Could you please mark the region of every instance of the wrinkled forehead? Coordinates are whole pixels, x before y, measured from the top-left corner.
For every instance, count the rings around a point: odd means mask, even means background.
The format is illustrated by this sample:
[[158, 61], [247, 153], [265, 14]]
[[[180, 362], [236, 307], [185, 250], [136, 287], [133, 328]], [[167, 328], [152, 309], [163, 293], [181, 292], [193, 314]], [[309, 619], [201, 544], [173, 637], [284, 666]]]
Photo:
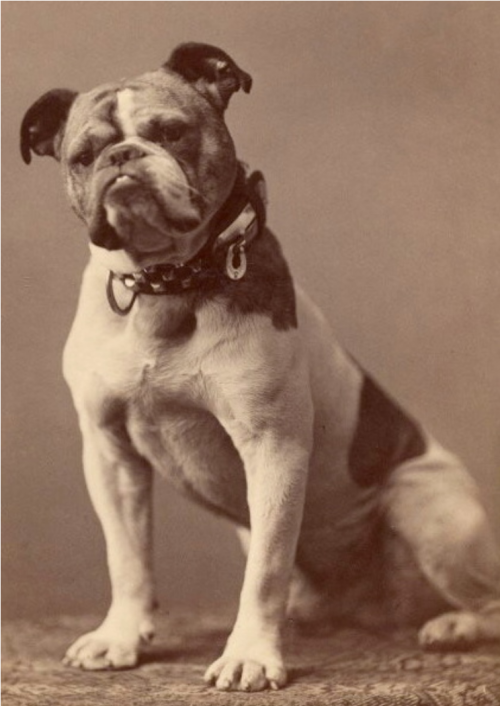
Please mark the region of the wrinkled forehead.
[[100, 86], [86, 93], [79, 94], [71, 110], [66, 131], [73, 136], [92, 129], [98, 129], [104, 125], [113, 127], [121, 132], [133, 129], [136, 125], [157, 115], [179, 114], [196, 116], [207, 112], [212, 112], [208, 103], [196, 90], [175, 74], [162, 70], [144, 74], [134, 79], [124, 80]]

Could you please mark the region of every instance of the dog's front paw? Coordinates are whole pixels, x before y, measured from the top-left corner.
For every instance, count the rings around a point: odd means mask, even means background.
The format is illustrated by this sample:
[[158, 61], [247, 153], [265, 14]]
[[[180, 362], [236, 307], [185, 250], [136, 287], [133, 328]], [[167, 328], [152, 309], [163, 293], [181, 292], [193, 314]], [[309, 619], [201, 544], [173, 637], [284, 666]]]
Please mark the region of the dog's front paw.
[[246, 648], [227, 648], [222, 656], [218, 659], [207, 669], [204, 678], [207, 683], [215, 685], [218, 690], [225, 691], [234, 690], [248, 692], [260, 691], [269, 687], [276, 690], [286, 685], [287, 675], [280, 652], [264, 642], [257, 642]]
[[419, 636], [419, 641], [422, 647], [429, 650], [445, 650], [450, 649], [461, 650], [465, 650], [473, 646], [478, 639], [479, 626], [477, 617], [474, 613], [457, 611], [443, 614], [427, 622], [420, 631]]
[[139, 653], [139, 640], [125, 641], [108, 634], [103, 630], [98, 629], [82, 636], [69, 648], [62, 662], [67, 666], [77, 667], [86, 670], [125, 669], [133, 667], [137, 664]]
[[88, 670], [127, 669], [136, 666], [139, 656], [141, 643], [152, 641], [154, 630], [152, 622], [149, 618], [145, 618], [140, 621], [130, 619], [129, 614], [119, 622], [115, 614], [112, 618], [108, 617], [99, 628], [80, 637], [68, 650], [63, 660], [65, 665]]

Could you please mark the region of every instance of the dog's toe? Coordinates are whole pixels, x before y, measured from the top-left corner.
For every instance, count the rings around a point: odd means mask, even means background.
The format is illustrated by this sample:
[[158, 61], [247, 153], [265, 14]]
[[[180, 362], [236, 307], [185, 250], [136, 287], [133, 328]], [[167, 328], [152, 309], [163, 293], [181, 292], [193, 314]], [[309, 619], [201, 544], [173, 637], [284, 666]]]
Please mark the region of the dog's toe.
[[478, 621], [474, 613], [457, 611], [444, 614], [427, 622], [420, 631], [419, 636], [419, 641], [422, 647], [429, 650], [462, 649], [469, 649], [478, 639]]
[[256, 662], [250, 661], [244, 663], [242, 670], [241, 681], [241, 690], [250, 692], [263, 690], [267, 685], [268, 681], [263, 666]]
[[216, 688], [220, 690], [225, 691], [236, 689], [238, 685], [242, 669], [241, 663], [237, 660], [231, 660], [222, 665], [219, 676], [216, 680]]

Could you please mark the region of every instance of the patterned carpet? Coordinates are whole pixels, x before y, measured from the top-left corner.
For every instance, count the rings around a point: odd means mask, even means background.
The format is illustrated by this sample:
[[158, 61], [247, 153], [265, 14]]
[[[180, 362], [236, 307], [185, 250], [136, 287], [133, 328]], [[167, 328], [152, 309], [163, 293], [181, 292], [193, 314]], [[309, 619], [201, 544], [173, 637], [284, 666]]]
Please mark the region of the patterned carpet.
[[177, 613], [167, 618], [160, 618], [157, 641], [144, 657], [138, 669], [122, 672], [85, 673], [63, 667], [59, 662], [64, 650], [75, 637], [95, 626], [95, 619], [70, 617], [33, 622], [16, 621], [5, 624], [3, 630], [3, 706], [162, 706], [170, 704], [192, 706], [304, 706], [500, 706], [500, 647], [483, 647], [469, 653], [424, 653], [419, 650], [413, 632], [384, 637], [353, 630], [342, 630], [330, 636], [301, 636], [290, 633], [287, 649], [291, 680], [289, 686], [280, 692], [264, 692], [256, 694], [219, 693], [205, 686], [202, 680], [203, 669], [220, 652], [228, 633], [231, 621], [221, 616], [199, 616]]

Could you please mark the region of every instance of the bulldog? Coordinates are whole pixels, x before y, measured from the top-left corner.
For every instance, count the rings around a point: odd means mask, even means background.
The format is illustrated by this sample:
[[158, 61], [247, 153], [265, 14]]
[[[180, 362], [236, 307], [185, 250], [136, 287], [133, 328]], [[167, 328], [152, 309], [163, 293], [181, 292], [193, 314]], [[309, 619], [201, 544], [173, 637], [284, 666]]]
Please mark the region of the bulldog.
[[457, 648], [500, 637], [500, 561], [475, 484], [459, 460], [400, 408], [337, 342], [321, 312], [294, 283], [275, 236], [265, 225], [265, 192], [262, 174], [249, 174], [238, 158], [223, 117], [230, 98], [239, 89], [249, 93], [252, 78], [219, 48], [193, 43], [179, 46], [160, 70], [101, 86], [86, 93], [55, 89], [45, 94], [26, 112], [21, 131], [22, 157], [29, 164], [32, 152], [59, 160], [71, 206], [87, 226], [90, 242], [90, 261], [84, 275], [77, 315], [64, 352], [64, 373], [78, 413], [84, 448], [83, 463], [89, 493], [105, 534], [112, 593], [111, 607], [100, 627], [78, 639], [67, 651], [65, 663], [88, 670], [131, 668], [138, 662], [142, 643], [152, 638], [155, 605], [151, 539], [151, 495], [153, 471], [163, 474], [179, 491], [237, 523], [248, 553], [237, 619], [222, 655], [208, 669], [204, 678], [220, 690], [257, 691], [286, 685], [282, 635], [287, 616], [304, 623], [349, 621], [367, 626], [419, 625], [419, 643], [425, 648]]

